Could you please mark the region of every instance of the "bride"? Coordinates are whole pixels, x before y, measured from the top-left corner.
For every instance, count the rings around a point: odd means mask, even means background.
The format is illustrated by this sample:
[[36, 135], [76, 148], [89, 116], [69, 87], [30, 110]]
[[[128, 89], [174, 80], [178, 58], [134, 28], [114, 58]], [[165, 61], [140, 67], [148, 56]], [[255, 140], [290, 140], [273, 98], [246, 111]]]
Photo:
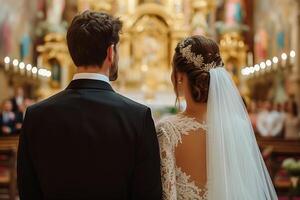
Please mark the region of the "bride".
[[163, 186], [163, 200], [170, 200], [277, 200], [276, 194], [258, 147], [249, 118], [240, 95], [229, 74], [224, 67], [219, 51], [218, 45], [213, 41], [202, 36], [192, 36], [184, 40], [177, 45], [173, 59], [173, 65], [172, 80], [177, 97], [184, 96], [187, 106], [184, 112], [161, 120], [157, 125], [157, 132], [160, 144], [162, 180]]

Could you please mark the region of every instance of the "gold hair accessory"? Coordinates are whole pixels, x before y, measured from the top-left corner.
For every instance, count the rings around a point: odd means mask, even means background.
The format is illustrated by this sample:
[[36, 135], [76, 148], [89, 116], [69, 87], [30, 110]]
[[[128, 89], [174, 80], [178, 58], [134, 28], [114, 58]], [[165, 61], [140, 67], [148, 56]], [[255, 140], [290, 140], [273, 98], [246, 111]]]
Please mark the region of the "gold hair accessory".
[[201, 69], [202, 71], [206, 71], [207, 72], [211, 69], [216, 67], [216, 62], [213, 61], [213, 62], [206, 64], [204, 63], [204, 59], [202, 55], [201, 54], [197, 55], [194, 53], [193, 53], [191, 49], [192, 45], [189, 45], [185, 47], [182, 46], [184, 46], [183, 42], [181, 45], [180, 43], [180, 52], [184, 58], [189, 62], [187, 63], [192, 63], [197, 67]]

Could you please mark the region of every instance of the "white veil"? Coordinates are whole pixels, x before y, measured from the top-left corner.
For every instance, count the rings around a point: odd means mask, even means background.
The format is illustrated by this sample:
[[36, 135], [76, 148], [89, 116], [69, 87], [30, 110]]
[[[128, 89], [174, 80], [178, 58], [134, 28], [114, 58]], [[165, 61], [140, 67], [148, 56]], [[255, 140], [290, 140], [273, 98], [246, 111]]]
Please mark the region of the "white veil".
[[241, 97], [228, 72], [222, 67], [218, 67], [210, 70], [210, 82], [208, 102], [207, 119], [208, 128], [207, 135], [207, 158], [208, 180], [208, 200], [278, 200], [277, 196], [257, 144], [249, 118]]

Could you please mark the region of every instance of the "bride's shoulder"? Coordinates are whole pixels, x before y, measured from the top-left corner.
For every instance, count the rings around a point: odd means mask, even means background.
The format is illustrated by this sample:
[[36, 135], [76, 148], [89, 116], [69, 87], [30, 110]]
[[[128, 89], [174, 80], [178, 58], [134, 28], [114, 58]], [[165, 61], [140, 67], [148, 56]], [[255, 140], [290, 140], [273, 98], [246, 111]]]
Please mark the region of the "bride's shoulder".
[[159, 125], [167, 123], [172, 123], [176, 120], [178, 115], [167, 115], [165, 116], [164, 116], [161, 118], [160, 119], [157, 123], [157, 125]]
[[166, 134], [180, 135], [181, 134], [188, 134], [188, 132], [200, 129], [207, 130], [207, 127], [205, 123], [201, 123], [199, 122], [194, 118], [186, 116], [181, 113], [177, 113], [179, 114], [168, 116], [163, 118], [156, 124], [156, 128], [158, 135], [165, 133]]
[[159, 120], [156, 124], [156, 130], [158, 138], [161, 141], [169, 141], [166, 143], [170, 143], [172, 145], [176, 145], [180, 136], [180, 131], [178, 128], [178, 116], [176, 115], [169, 115], [171, 116], [166, 116]]
[[156, 124], [156, 130], [158, 134], [158, 135], [163, 133], [166, 132], [174, 131], [174, 128], [176, 128], [176, 126], [178, 119], [178, 115], [167, 115], [169, 116], [165, 116], [160, 119]]
[[169, 116], [165, 116], [160, 119], [156, 124], [156, 129], [167, 127], [174, 126], [176, 126], [177, 122], [178, 124], [179, 119], [179, 115], [167, 115]]
[[173, 122], [175, 115], [167, 115], [169, 116], [165, 116], [159, 119], [156, 123], [156, 129], [161, 128]]
[[159, 137], [161, 134], [170, 135], [176, 135], [185, 134], [183, 133], [191, 129], [194, 126], [191, 126], [191, 119], [186, 117], [179, 113], [180, 114], [166, 116], [160, 119], [156, 124], [156, 130]]

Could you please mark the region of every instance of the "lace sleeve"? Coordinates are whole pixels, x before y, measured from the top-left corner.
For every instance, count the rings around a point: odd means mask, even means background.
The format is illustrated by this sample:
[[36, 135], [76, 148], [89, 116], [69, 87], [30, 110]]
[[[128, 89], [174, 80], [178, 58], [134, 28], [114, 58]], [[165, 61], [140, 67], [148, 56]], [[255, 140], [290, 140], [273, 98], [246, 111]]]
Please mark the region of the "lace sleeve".
[[157, 126], [157, 131], [159, 144], [160, 148], [161, 166], [161, 173], [163, 192], [163, 200], [177, 200], [176, 183], [176, 172], [174, 150], [174, 146], [170, 137], [172, 129], [168, 126], [167, 122], [163, 123], [159, 123]]

